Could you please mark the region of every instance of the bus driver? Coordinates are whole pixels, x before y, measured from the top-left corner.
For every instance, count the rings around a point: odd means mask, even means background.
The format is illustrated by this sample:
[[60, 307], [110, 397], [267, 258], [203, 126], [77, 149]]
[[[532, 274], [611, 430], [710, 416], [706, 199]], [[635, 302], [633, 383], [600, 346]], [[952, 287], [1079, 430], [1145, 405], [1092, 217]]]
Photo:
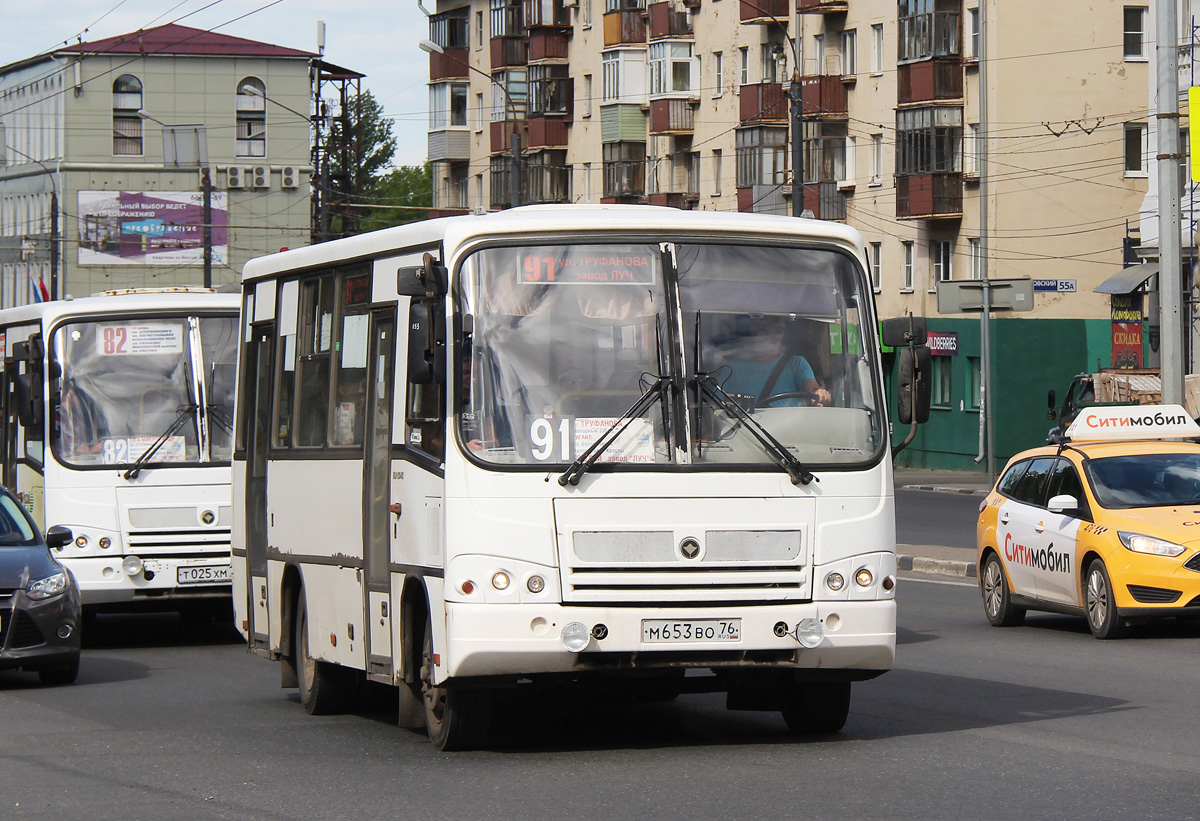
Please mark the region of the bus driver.
[[764, 399], [781, 394], [806, 393], [811, 397], [791, 396], [766, 403], [767, 406], [832, 405], [832, 395], [817, 381], [812, 367], [804, 357], [790, 351], [785, 342], [788, 320], [783, 317], [764, 316], [756, 320], [754, 332], [741, 337], [734, 344], [732, 358], [726, 363], [730, 374], [722, 381], [722, 389], [729, 393], [755, 398], [755, 405], [762, 404]]

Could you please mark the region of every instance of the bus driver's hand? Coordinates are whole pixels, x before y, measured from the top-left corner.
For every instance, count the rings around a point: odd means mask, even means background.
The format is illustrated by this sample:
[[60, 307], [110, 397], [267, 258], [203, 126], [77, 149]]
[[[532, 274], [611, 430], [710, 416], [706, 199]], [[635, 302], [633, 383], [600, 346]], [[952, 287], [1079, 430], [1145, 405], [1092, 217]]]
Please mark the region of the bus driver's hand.
[[814, 404], [817, 406], [828, 407], [832, 405], [832, 396], [830, 392], [823, 388], [819, 388], [814, 392], [817, 398]]

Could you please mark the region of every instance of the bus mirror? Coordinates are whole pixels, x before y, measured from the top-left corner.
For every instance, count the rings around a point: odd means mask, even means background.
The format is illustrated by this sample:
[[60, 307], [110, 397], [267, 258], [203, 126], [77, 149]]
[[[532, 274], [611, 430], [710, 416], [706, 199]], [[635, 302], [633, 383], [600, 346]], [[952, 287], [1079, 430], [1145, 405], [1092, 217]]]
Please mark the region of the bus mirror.
[[[28, 430], [36, 430], [40, 428], [42, 413], [42, 404], [40, 396], [35, 394], [32, 374], [24, 373], [17, 376], [13, 383], [18, 421]], [[40, 380], [38, 385], [40, 389]]]
[[406, 266], [398, 269], [397, 276], [397, 292], [398, 296], [423, 297], [427, 293], [422, 279], [423, 273], [423, 266]]
[[899, 363], [898, 419], [901, 424], [924, 423], [928, 421], [931, 402], [931, 352], [926, 346], [901, 348]]
[[425, 253], [424, 264], [417, 266], [405, 266], [398, 269], [397, 276], [397, 292], [398, 296], [421, 297], [445, 296], [448, 288], [448, 270], [436, 261], [431, 254]]
[[425, 301], [414, 301], [409, 308], [409, 328], [407, 369], [409, 382], [418, 385], [445, 383], [445, 324], [441, 300]]
[[884, 346], [900, 348], [912, 345], [925, 345], [927, 340], [927, 331], [925, 318], [910, 315], [883, 320], [881, 324], [881, 341]]
[[1048, 409], [1052, 411], [1056, 409], [1056, 392], [1052, 389], [1048, 391]]

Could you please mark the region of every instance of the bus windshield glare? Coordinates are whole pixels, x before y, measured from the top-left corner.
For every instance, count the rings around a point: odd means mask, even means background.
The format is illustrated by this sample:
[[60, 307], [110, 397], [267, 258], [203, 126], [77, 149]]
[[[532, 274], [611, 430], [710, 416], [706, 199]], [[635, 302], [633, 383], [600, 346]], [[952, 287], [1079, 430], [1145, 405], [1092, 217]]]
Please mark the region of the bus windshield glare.
[[[486, 248], [467, 257], [461, 267], [458, 296], [465, 321], [460, 345], [462, 374], [458, 410], [459, 438], [469, 454], [484, 464], [546, 466], [569, 465], [609, 431], [620, 431], [594, 460], [598, 465], [727, 464], [754, 466], [780, 463], [771, 450], [779, 445], [808, 467], [862, 464], [877, 458], [884, 442], [867, 332], [861, 270], [850, 256], [834, 250], [781, 245], [698, 243], [582, 244]], [[654, 389], [661, 376], [670, 380], [671, 389]]]
[[51, 444], [60, 461], [73, 466], [148, 464], [183, 464], [230, 460], [232, 449], [232, 414], [237, 333], [237, 316], [187, 317], [183, 316], [76, 321], [57, 327], [52, 337], [53, 356], [61, 370], [51, 385]]

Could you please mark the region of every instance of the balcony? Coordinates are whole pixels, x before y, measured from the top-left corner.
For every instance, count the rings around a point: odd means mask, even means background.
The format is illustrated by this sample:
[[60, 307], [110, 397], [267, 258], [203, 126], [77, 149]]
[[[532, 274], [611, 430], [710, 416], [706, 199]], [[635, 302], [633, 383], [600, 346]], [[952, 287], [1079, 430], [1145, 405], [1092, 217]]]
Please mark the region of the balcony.
[[626, 44], [643, 44], [647, 42], [647, 13], [641, 9], [624, 9], [606, 12], [603, 17], [604, 43], [605, 47]]
[[526, 120], [503, 120], [490, 122], [490, 152], [494, 154], [500, 154], [511, 151], [511, 140], [514, 130], [521, 136], [523, 140], [527, 138], [528, 125]]
[[797, 9], [798, 13], [811, 14], [830, 14], [843, 13], [848, 11], [848, 4], [847, 0], [798, 0]]
[[799, 210], [810, 210], [817, 219], [836, 221], [844, 221], [847, 216], [847, 203], [846, 194], [838, 189], [837, 182], [831, 180], [812, 183], [806, 183], [803, 188], [803, 207]]
[[571, 27], [570, 12], [562, 0], [524, 0], [523, 12], [525, 24], [528, 28], [551, 27]]
[[938, 172], [896, 177], [897, 205], [896, 215], [898, 219], [957, 219], [962, 217], [963, 182], [961, 172]]
[[781, 83], [761, 83], [741, 86], [739, 90], [739, 114], [741, 122], [786, 122], [789, 118], [789, 102]]
[[740, 19], [743, 24], [771, 24], [776, 23], [785, 27], [791, 14], [790, 5], [790, 0], [740, 0]]
[[505, 36], [501, 37], [493, 37], [490, 42], [491, 68], [500, 68], [508, 66], [519, 66], [526, 65], [528, 61], [528, 40], [522, 36]]
[[653, 205], [672, 207], [684, 210], [694, 210], [699, 200], [699, 192], [661, 192], [648, 195], [648, 204]]
[[427, 135], [427, 157], [429, 161], [450, 160], [468, 160], [470, 156], [470, 135], [469, 130], [462, 128], [429, 131]]
[[467, 48], [447, 48], [442, 53], [430, 52], [429, 57], [429, 78], [431, 82], [448, 79], [467, 78], [469, 71], [468, 67], [469, 61]]
[[898, 102], [902, 104], [963, 98], [963, 80], [964, 72], [962, 61], [957, 57], [945, 57], [898, 65]]
[[531, 29], [529, 41], [528, 58], [530, 62], [564, 59], [568, 58], [569, 31], [551, 28]]
[[667, 2], [656, 2], [649, 5], [649, 36], [651, 40], [666, 38], [691, 38], [693, 34], [691, 15], [687, 11], [677, 9], [673, 3]]
[[566, 148], [568, 144], [568, 120], [562, 117], [531, 116], [527, 122], [527, 145], [528, 149], [549, 148]]
[[651, 100], [649, 130], [653, 134], [668, 135], [691, 134], [694, 130], [695, 105], [690, 98], [669, 98]]
[[784, 196], [784, 185], [755, 185], [747, 187], [740, 187], [736, 188], [737, 202], [737, 208], [738, 212], [771, 214], [787, 216], [787, 205]]
[[801, 77], [803, 111], [804, 116], [817, 118], [828, 117], [848, 117], [847, 88], [840, 75], [817, 75]]

